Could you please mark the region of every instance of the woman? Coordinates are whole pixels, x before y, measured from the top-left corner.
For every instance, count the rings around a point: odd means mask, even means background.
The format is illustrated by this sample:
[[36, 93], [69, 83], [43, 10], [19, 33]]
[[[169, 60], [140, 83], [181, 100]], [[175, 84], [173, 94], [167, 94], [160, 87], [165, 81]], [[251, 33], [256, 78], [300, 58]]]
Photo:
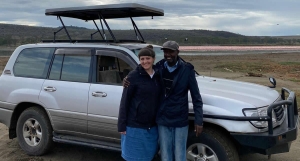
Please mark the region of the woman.
[[138, 55], [140, 61], [140, 65], [136, 69], [129, 73], [127, 80], [132, 83], [128, 88], [124, 88], [120, 105], [118, 121], [118, 130], [121, 134], [121, 140], [122, 156], [125, 160], [130, 161], [138, 160], [139, 161], [148, 161], [152, 160], [157, 151], [158, 143], [158, 134], [157, 127], [155, 121], [157, 109], [159, 104], [160, 90], [160, 82], [159, 73], [155, 71], [155, 66], [153, 65], [155, 60], [155, 52], [153, 51], [153, 47], [150, 45], [142, 49], [141, 49]]

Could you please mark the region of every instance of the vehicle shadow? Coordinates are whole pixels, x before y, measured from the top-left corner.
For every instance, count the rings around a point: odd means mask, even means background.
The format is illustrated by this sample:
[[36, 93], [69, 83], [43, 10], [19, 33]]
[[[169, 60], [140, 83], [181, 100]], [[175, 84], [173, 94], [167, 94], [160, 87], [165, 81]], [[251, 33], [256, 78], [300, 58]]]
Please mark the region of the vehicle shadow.
[[[82, 146], [66, 144], [56, 143], [55, 144], [51, 152], [50, 152], [46, 155], [42, 157], [44, 160], [59, 161], [121, 161], [125, 160], [121, 157], [121, 152], [104, 149], [100, 149]], [[153, 161], [158, 161], [160, 160], [157, 156]]]

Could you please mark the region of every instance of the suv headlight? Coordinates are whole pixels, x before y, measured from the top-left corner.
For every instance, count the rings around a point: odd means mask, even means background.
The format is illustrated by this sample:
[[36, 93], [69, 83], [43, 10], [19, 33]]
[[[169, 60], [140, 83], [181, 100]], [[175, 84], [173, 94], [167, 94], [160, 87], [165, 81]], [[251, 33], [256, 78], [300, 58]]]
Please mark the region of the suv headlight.
[[[254, 109], [244, 109], [243, 112], [245, 116], [250, 117], [254, 117], [267, 116], [267, 112], [268, 106], [263, 107]], [[268, 122], [267, 120], [265, 121], [249, 121], [257, 128], [263, 129], [261, 128], [267, 128], [268, 126]], [[273, 125], [275, 125], [277, 121], [276, 119], [276, 115], [273, 109], [272, 112], [272, 117]]]

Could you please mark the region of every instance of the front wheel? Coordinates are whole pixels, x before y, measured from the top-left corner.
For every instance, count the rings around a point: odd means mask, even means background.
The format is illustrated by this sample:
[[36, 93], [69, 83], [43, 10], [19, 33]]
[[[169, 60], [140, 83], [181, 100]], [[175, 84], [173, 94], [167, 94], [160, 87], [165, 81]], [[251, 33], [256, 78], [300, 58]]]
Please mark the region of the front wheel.
[[53, 144], [52, 137], [52, 128], [48, 118], [44, 111], [39, 107], [31, 107], [27, 109], [20, 115], [20, 116], [17, 123], [17, 136], [20, 147], [29, 155], [32, 155], [37, 156], [42, 155], [48, 151], [52, 145]]
[[186, 155], [188, 161], [239, 161], [239, 157], [236, 148], [232, 142], [222, 131], [215, 128], [208, 127], [204, 127], [203, 133], [198, 137], [195, 136], [195, 132], [192, 130], [189, 131], [189, 135], [188, 138]]

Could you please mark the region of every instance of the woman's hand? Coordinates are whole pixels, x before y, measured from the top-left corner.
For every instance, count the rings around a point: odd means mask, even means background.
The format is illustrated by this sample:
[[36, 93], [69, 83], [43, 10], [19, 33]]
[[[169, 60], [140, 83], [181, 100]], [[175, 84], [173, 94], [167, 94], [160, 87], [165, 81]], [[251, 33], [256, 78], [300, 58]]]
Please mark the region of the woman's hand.
[[125, 135], [126, 135], [126, 131], [122, 132], [120, 132], [120, 134]]

